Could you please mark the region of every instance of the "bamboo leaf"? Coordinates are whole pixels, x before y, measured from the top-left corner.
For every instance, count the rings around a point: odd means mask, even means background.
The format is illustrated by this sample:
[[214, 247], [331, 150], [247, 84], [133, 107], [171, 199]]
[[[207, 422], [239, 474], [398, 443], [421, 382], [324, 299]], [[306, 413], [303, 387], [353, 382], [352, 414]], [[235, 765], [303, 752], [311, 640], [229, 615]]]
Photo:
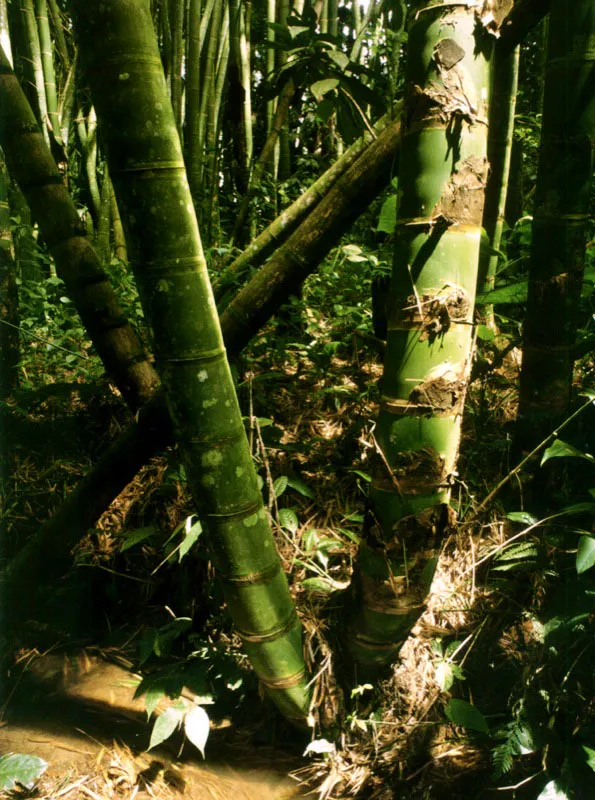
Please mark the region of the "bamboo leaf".
[[292, 533], [296, 533], [299, 527], [299, 522], [295, 512], [291, 509], [284, 508], [279, 510], [279, 521], [281, 525]]
[[179, 562], [185, 556], [196, 542], [201, 534], [203, 529], [199, 519], [193, 524], [191, 524], [192, 517], [191, 516], [187, 518], [185, 529], [184, 538], [179, 547]]
[[324, 594], [329, 594], [335, 591], [336, 587], [326, 580], [322, 578], [315, 577], [306, 579], [301, 582], [302, 586], [309, 591]]
[[145, 708], [147, 715], [147, 719], [150, 719], [158, 704], [161, 699], [166, 696], [165, 691], [159, 686], [154, 686], [149, 688], [145, 694]]
[[396, 226], [396, 216], [397, 198], [396, 194], [392, 194], [384, 202], [381, 209], [377, 226], [376, 231], [385, 233], [389, 235], [394, 233]]
[[131, 531], [127, 533], [123, 534], [123, 540], [120, 548], [120, 552], [124, 552], [133, 546], [147, 540], [159, 532], [155, 526], [148, 526]]
[[317, 81], [310, 86], [310, 90], [319, 104], [323, 100], [324, 95], [333, 90], [337, 87], [339, 83], [338, 79], [333, 79], [333, 78]]
[[458, 699], [451, 699], [445, 709], [445, 713], [448, 719], [456, 726], [485, 733], [489, 733], [489, 728], [486, 720], [484, 716], [477, 708], [466, 701]]
[[576, 457], [584, 459], [592, 463], [595, 463], [595, 458], [590, 454], [582, 452], [570, 444], [558, 439], [556, 439], [551, 446], [546, 449], [543, 455], [540, 466], [542, 465], [552, 458], [565, 457]]
[[526, 303], [528, 294], [528, 281], [520, 282], [497, 288], [489, 292], [478, 295], [476, 303], [482, 305], [522, 304]]
[[340, 51], [336, 50], [329, 50], [326, 54], [343, 72], [349, 64], [349, 59], [346, 54]]
[[287, 488], [289, 482], [287, 476], [281, 476], [276, 479], [273, 485], [273, 489], [275, 497], [279, 498], [283, 494]]
[[585, 745], [581, 745], [586, 757], [585, 761], [588, 766], [595, 772], [595, 750]]
[[30, 790], [34, 788], [35, 784], [48, 767], [48, 763], [39, 757], [30, 755], [10, 753], [0, 757], [0, 789], [7, 791], [11, 791], [17, 789], [17, 784], [26, 789]]
[[300, 494], [310, 499], [315, 499], [314, 493], [301, 479], [297, 478], [287, 477], [287, 485], [296, 491]]
[[576, 562], [576, 569], [578, 574], [584, 573], [595, 565], [595, 537], [585, 535], [580, 538], [577, 551]]
[[506, 518], [514, 522], [518, 522], [522, 523], [526, 525], [533, 525], [538, 522], [537, 518], [527, 512], [522, 511], [518, 512], [511, 512], [506, 515]]
[[171, 707], [158, 716], [153, 727], [148, 750], [152, 749], [160, 744], [170, 737], [179, 726], [183, 717], [183, 713], [179, 710]]
[[204, 749], [210, 732], [210, 721], [207, 713], [199, 704], [187, 713], [184, 719], [184, 732], [187, 737], [197, 748], [205, 759]]

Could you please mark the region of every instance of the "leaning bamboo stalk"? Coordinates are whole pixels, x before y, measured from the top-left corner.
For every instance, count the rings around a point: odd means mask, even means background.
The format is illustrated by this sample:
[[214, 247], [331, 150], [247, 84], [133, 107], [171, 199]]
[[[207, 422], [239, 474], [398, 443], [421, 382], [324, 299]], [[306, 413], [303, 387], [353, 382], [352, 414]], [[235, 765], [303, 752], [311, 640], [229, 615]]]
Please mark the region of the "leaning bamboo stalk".
[[[248, 284], [237, 310], [244, 309], [251, 299], [267, 305], [266, 311], [254, 314], [251, 319], [229, 313], [222, 315], [222, 328], [226, 350], [231, 357], [237, 356], [275, 311], [305, 278], [312, 272], [358, 215], [364, 212], [368, 203], [389, 184], [392, 168], [400, 147], [400, 123], [393, 122], [390, 129], [382, 133], [363, 154], [361, 164], [356, 164], [345, 174], [343, 186], [333, 188], [326, 203], [321, 203], [292, 235], [292, 240], [276, 254], [267, 276], [277, 281], [274, 299], [262, 294], [258, 285]], [[158, 450], [172, 443], [173, 436], [162, 390], [157, 393], [142, 409], [136, 419], [112, 445], [101, 459], [68, 497], [59, 511], [31, 538], [21, 556], [4, 572], [0, 572], [0, 583], [14, 587], [24, 585], [38, 574], [38, 565], [44, 563], [43, 580], [50, 581], [66, 572], [71, 563], [71, 550], [140, 469]], [[39, 560], [38, 553], [53, 553], [53, 558]], [[296, 272], [296, 264], [303, 267]]]
[[66, 288], [105, 367], [128, 404], [136, 409], [152, 396], [158, 380], [145, 351], [127, 320], [96, 254], [87, 238], [75, 205], [68, 193], [30, 107], [4, 53], [0, 51], [0, 101], [3, 111], [0, 117], [0, 140], [11, 175], [20, 186], [55, 261], [58, 275], [64, 280]]
[[[226, 355], [183, 162], [182, 151], [168, 97], [148, 3], [129, 0], [91, 7], [86, 0], [74, 0], [74, 21], [90, 87], [101, 125], [110, 169], [127, 234], [130, 259], [139, 288], [145, 314], [152, 327], [156, 359], [176, 437], [185, 463], [189, 486], [207, 532], [214, 561], [224, 590], [227, 605], [254, 669], [284, 716], [302, 722], [307, 718], [310, 700], [301, 643], [301, 631], [264, 506]], [[152, 139], [146, 139], [147, 121], [151, 123]]]
[[[276, 217], [274, 221], [252, 241], [244, 251], [234, 260], [220, 277], [215, 286], [215, 294], [217, 301], [221, 300], [230, 287], [240, 281], [247, 270], [261, 265], [268, 257], [273, 249], [281, 245], [311, 210], [328, 192], [336, 182], [359, 157], [370, 144], [374, 137], [380, 134], [389, 123], [391, 117], [387, 115], [379, 120], [374, 127], [374, 133], [366, 131], [345, 151], [344, 155], [327, 170], [293, 203]], [[399, 115], [400, 105], [394, 107], [392, 117]]]

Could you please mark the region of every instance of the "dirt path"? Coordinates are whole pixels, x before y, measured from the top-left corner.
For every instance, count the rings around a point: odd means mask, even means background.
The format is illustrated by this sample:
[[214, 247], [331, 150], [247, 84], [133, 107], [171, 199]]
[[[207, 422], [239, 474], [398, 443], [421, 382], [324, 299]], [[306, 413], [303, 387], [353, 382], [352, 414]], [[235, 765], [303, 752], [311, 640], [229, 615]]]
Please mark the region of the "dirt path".
[[180, 742], [145, 753], [150, 731], [142, 699], [133, 700], [135, 677], [122, 668], [83, 651], [76, 656], [48, 655], [31, 664], [0, 717], [0, 754], [15, 752], [40, 756], [50, 765], [39, 785], [39, 798], [66, 798], [70, 800], [95, 800], [109, 797], [136, 800], [189, 797], [195, 800], [286, 800], [300, 796], [295, 783], [286, 776], [298, 765], [295, 760], [266, 748], [250, 749], [224, 743], [216, 732], [212, 733], [207, 748], [207, 761], [203, 763], [187, 743], [179, 760], [177, 756]]

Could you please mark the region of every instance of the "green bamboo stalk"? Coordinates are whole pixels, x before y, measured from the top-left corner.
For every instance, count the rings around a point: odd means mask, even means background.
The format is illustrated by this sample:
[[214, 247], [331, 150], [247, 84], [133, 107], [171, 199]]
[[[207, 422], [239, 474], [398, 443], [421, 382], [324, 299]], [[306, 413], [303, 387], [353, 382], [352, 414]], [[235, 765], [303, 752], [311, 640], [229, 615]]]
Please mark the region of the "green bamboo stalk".
[[275, 146], [288, 114], [290, 105], [295, 93], [295, 84], [291, 77], [285, 85], [279, 96], [271, 130], [266, 140], [260, 155], [254, 167], [249, 183], [248, 190], [243, 198], [237, 213], [232, 238], [235, 245], [241, 240], [243, 230], [250, 211], [252, 201], [259, 187], [265, 173], [266, 167], [272, 157]]
[[[128, 235], [129, 252], [146, 314], [152, 325], [158, 367], [161, 373], [174, 429], [186, 466], [188, 481], [209, 536], [214, 560], [223, 585], [227, 604], [253, 666], [280, 710], [291, 719], [305, 721], [310, 703], [301, 644], [301, 626], [294, 609], [266, 515], [225, 352], [185, 172], [182, 153], [168, 97], [147, 1], [129, 0], [90, 6], [86, 0], [74, 0], [75, 28], [101, 125], [111, 171]], [[153, 136], [146, 138], [147, 122]]]
[[136, 409], [149, 399], [158, 383], [158, 379], [142, 346], [124, 314], [96, 254], [86, 237], [76, 208], [67, 191], [33, 113], [4, 53], [0, 50], [0, 102], [3, 112], [0, 116], [0, 145], [3, 149], [10, 173], [19, 185], [55, 261], [58, 275], [63, 279], [67, 290], [107, 371], [131, 408]]
[[7, 4], [6, 0], [0, 0], [0, 45], [6, 54], [11, 65], [13, 64], [12, 53], [9, 30], [8, 13]]
[[[276, 51], [273, 46], [276, 37], [275, 30], [270, 25], [276, 22], [277, 8], [277, 4], [276, 0], [267, 0], [267, 41], [269, 45], [266, 52], [266, 78], [270, 81], [274, 72]], [[277, 101], [275, 97], [267, 101], [267, 125], [266, 130], [267, 136], [271, 133]], [[278, 148], [275, 148], [275, 156], [271, 165], [273, 178], [275, 180], [277, 179], [278, 169]]]
[[[505, 220], [505, 212], [512, 151], [519, 67], [520, 45], [510, 54], [504, 53], [496, 48], [493, 61], [492, 80], [488, 142], [488, 160], [491, 167], [486, 190], [483, 225], [492, 251], [499, 251]], [[487, 250], [485, 255], [480, 258], [479, 273], [482, 293], [494, 289], [499, 258], [498, 253]], [[496, 329], [493, 306], [484, 307], [485, 321], [490, 328]]]
[[17, 280], [12, 236], [10, 226], [10, 211], [8, 198], [9, 178], [2, 149], [0, 147], [0, 400], [6, 400], [18, 386], [18, 366], [20, 359], [19, 315]]
[[380, 190], [389, 184], [392, 173], [392, 165], [399, 147], [401, 123], [398, 119], [392, 121], [339, 179], [303, 222], [235, 297], [221, 315], [221, 323], [228, 352], [233, 354], [247, 339], [252, 337], [279, 308], [289, 295], [294, 294], [305, 279], [316, 267], [340, 237], [367, 207]]
[[88, 182], [92, 216], [96, 226], [98, 222], [101, 211], [101, 194], [97, 177], [97, 121], [95, 109], [91, 106], [86, 121], [81, 111], [77, 123], [77, 128], [82, 149], [85, 168], [85, 174]]
[[[215, 296], [218, 303], [231, 286], [238, 283], [249, 269], [260, 266], [268, 257], [273, 249], [281, 245], [316, 204], [327, 194], [329, 190], [370, 144], [374, 137], [368, 130], [352, 144], [345, 153], [296, 200], [286, 209], [261, 233], [247, 247], [229, 266], [220, 277], [215, 287]], [[391, 117], [386, 115], [374, 125], [374, 136], [378, 136], [388, 124]], [[396, 108], [392, 110], [395, 117], [399, 113]]]
[[252, 4], [251, 0], [243, 0], [240, 5], [240, 29], [239, 34], [241, 78], [244, 89], [243, 116], [243, 121], [245, 129], [244, 133], [247, 163], [251, 163], [253, 156], [253, 137], [251, 88], [252, 84], [251, 53], [251, 14]]
[[180, 137], [182, 137], [182, 102], [183, 88], [182, 79], [184, 43], [185, 0], [169, 0], [169, 8], [172, 45], [172, 60], [170, 80], [171, 84], [171, 100], [174, 116]]
[[111, 189], [110, 198], [110, 214], [112, 226], [113, 242], [114, 255], [123, 263], [127, 263], [128, 259], [126, 241], [117, 200], [107, 165], [105, 163], [105, 180], [109, 181]]
[[338, 35], [338, 0], [328, 0], [328, 32], [330, 36], [337, 37]]
[[48, 7], [50, 15], [53, 34], [56, 44], [56, 50], [62, 63], [65, 72], [69, 70], [71, 61], [69, 51], [64, 34], [64, 28], [62, 16], [56, 0], [48, 0]]
[[422, 611], [438, 554], [440, 538], [453, 515], [448, 506], [452, 476], [456, 467], [462, 414], [471, 361], [473, 312], [487, 165], [486, 159], [489, 36], [481, 27], [475, 12], [467, 3], [454, 5], [432, 0], [422, 0], [411, 8], [407, 71], [408, 92], [405, 102], [406, 126], [400, 159], [397, 234], [389, 302], [387, 343], [379, 415], [374, 434], [376, 454], [370, 491], [371, 520], [365, 531], [354, 579], [354, 608], [348, 644], [354, 658], [364, 672], [389, 665]]
[[[294, 233], [291, 240], [275, 254], [265, 276], [276, 281], [274, 296], [262, 291], [262, 278], [248, 284], [236, 309], [238, 316], [233, 311], [222, 315], [222, 330], [227, 351], [230, 357], [238, 356], [251, 339], [321, 261], [370, 201], [389, 184], [392, 171], [388, 166], [393, 164], [399, 150], [401, 125], [396, 120], [388, 130], [380, 135], [345, 175], [343, 185], [332, 189], [327, 202], [321, 202]], [[169, 418], [162, 391], [158, 391], [142, 409], [136, 419], [113, 444], [103, 458], [68, 497], [59, 512], [28, 542], [26, 551], [14, 566], [11, 561], [9, 576], [0, 572], [0, 587], [10, 580], [10, 585], [18, 587], [37, 579], [39, 562], [44, 565], [43, 580], [52, 581], [68, 569], [71, 550], [140, 469], [159, 449], [174, 442]], [[257, 308], [263, 303], [267, 308], [248, 317], [243, 313], [251, 304]], [[37, 558], [48, 549], [53, 553], [53, 558]], [[265, 279], [264, 283], [270, 288], [271, 281]]]
[[56, 139], [60, 140], [60, 129], [58, 111], [58, 98], [54, 65], [52, 42], [48, 15], [47, 0], [35, 0], [35, 11], [39, 35], [40, 53], [43, 70], [48, 119], [52, 134]]
[[47, 129], [48, 111], [40, 43], [38, 30], [36, 22], [33, 0], [20, 0], [20, 6], [30, 62], [33, 73], [37, 104], [35, 109], [38, 113], [38, 119], [47, 142], [49, 143], [49, 134]]
[[58, 108], [58, 112], [60, 123], [60, 139], [65, 149], [67, 149], [70, 137], [70, 129], [74, 106], [76, 78], [77, 56], [76, 51], [70, 63], [66, 77], [60, 96]]
[[589, 0], [553, 0], [551, 6], [539, 161], [534, 207], [529, 273], [529, 291], [524, 328], [524, 340], [518, 418], [518, 439], [521, 447], [529, 447], [568, 414], [572, 398], [572, 379], [577, 323], [577, 312], [582, 284], [589, 219], [595, 135], [595, 94], [592, 86], [595, 32], [595, 5]]

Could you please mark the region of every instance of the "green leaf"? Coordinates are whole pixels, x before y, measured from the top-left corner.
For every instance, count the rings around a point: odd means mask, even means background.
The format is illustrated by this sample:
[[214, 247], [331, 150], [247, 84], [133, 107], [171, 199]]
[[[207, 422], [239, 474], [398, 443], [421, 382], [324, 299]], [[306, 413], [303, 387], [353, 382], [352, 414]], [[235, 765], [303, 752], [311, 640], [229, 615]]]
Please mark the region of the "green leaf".
[[537, 800], [570, 800], [570, 797], [567, 793], [557, 781], [549, 781], [537, 797]]
[[584, 573], [595, 565], [595, 537], [585, 535], [580, 538], [577, 551], [576, 562], [576, 569], [578, 574]]
[[576, 457], [584, 459], [594, 463], [595, 459], [591, 454], [586, 454], [569, 444], [559, 439], [556, 439], [551, 446], [546, 449], [541, 460], [541, 465], [542, 465], [552, 458], [563, 457]]
[[292, 533], [296, 533], [299, 527], [299, 522], [297, 517], [295, 513], [292, 509], [284, 508], [279, 510], [279, 521], [281, 525]]
[[339, 83], [338, 79], [329, 78], [323, 80], [317, 81], [310, 86], [310, 89], [318, 104], [321, 102], [325, 94], [335, 89]]
[[586, 758], [585, 763], [595, 772], [595, 750], [585, 745], [582, 745], [582, 748], [585, 754]]
[[349, 59], [347, 55], [340, 51], [336, 50], [329, 50], [326, 54], [343, 72], [349, 64]]
[[329, 582], [322, 578], [315, 577], [313, 578], [308, 578], [302, 581], [301, 584], [305, 589], [312, 592], [324, 594], [329, 594], [337, 590], [330, 582]]
[[0, 789], [7, 791], [11, 791], [17, 789], [17, 784], [26, 789], [30, 790], [34, 788], [35, 784], [48, 767], [47, 762], [36, 756], [10, 753], [0, 757]]
[[193, 516], [189, 516], [186, 521], [184, 538], [179, 547], [179, 562], [185, 556], [196, 542], [203, 530], [200, 522], [198, 519], [193, 525], [191, 522]]
[[184, 719], [184, 731], [187, 738], [197, 747], [204, 759], [205, 757], [204, 749], [210, 732], [210, 721], [207, 713], [199, 704], [188, 712]]
[[485, 733], [489, 732], [488, 724], [483, 714], [477, 708], [466, 701], [457, 699], [451, 699], [445, 709], [445, 713], [448, 719], [456, 726]]
[[183, 717], [183, 713], [179, 710], [171, 707], [158, 716], [153, 727], [148, 750], [152, 749], [160, 744], [170, 737], [179, 726]]
[[477, 326], [477, 337], [482, 341], [492, 342], [495, 338], [495, 333], [493, 329], [485, 325], [481, 324]]
[[497, 288], [489, 292], [478, 295], [476, 303], [480, 305], [520, 304], [526, 303], [528, 294], [528, 281], [522, 281], [522, 282], [511, 284], [507, 286]]
[[276, 479], [273, 485], [273, 489], [275, 497], [279, 498], [285, 491], [288, 485], [288, 478], [285, 476], [281, 476]]
[[454, 682], [454, 674], [450, 664], [446, 661], [442, 661], [436, 666], [435, 678], [442, 691], [449, 691]]
[[146, 540], [157, 534], [159, 531], [157, 527], [153, 526], [149, 526], [147, 527], [143, 527], [123, 534], [123, 540], [120, 548], [120, 552], [124, 552], [133, 546]]
[[167, 695], [161, 687], [155, 686], [149, 688], [145, 694], [145, 708], [147, 715], [147, 719], [150, 719], [158, 704], [161, 699]]
[[316, 529], [312, 528], [305, 531], [302, 537], [302, 546], [303, 550], [307, 553], [315, 550], [318, 539], [318, 534]]
[[393, 234], [396, 228], [396, 217], [397, 197], [395, 193], [387, 198], [383, 204], [380, 213], [376, 231], [388, 234]]
[[371, 483], [372, 479], [370, 475], [360, 470], [355, 469], [349, 470], [354, 473], [360, 477], [364, 480], [369, 483]]
[[532, 515], [527, 512], [521, 511], [517, 512], [511, 512], [506, 515], [506, 518], [514, 522], [519, 522], [526, 525], [533, 525], [537, 523], [538, 519]]
[[311, 499], [315, 499], [315, 496], [312, 490], [301, 480], [298, 478], [287, 477], [287, 485], [296, 491], [303, 496]]

